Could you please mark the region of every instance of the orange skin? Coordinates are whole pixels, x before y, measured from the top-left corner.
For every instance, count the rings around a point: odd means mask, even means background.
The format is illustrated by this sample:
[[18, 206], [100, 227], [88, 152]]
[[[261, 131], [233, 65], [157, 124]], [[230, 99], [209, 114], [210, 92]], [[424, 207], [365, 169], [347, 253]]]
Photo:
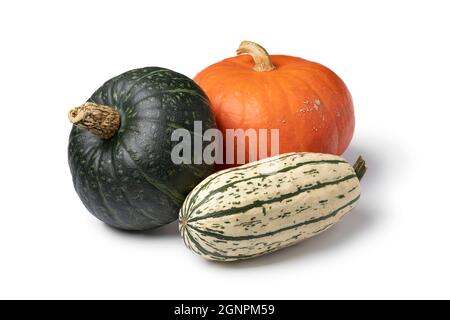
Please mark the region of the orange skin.
[[[225, 134], [225, 129], [279, 129], [279, 153], [298, 152], [316, 152], [340, 155], [346, 150], [352, 138], [355, 126], [353, 105], [351, 95], [343, 81], [331, 70], [320, 64], [295, 57], [280, 55], [270, 55], [271, 60], [276, 69], [271, 71], [259, 72], [253, 70], [254, 60], [247, 54], [226, 59], [210, 66], [199, 73], [194, 80], [205, 92], [210, 99], [219, 129]], [[246, 151], [246, 161], [248, 161], [248, 145]]]

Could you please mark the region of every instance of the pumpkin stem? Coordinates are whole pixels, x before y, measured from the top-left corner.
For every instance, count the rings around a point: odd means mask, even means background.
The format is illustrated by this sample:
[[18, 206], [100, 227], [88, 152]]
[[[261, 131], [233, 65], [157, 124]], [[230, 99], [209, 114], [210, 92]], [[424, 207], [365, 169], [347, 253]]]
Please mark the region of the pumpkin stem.
[[69, 121], [79, 128], [85, 129], [103, 139], [110, 139], [116, 134], [120, 126], [120, 113], [110, 107], [96, 104], [97, 103], [88, 102], [78, 107], [69, 111]]
[[366, 162], [365, 161], [362, 157], [363, 156], [359, 156], [356, 162], [353, 167], [358, 178], [360, 180], [362, 179], [367, 170]]
[[237, 55], [247, 54], [251, 55], [255, 63], [253, 70], [259, 72], [265, 72], [274, 70], [275, 68], [271, 61], [270, 56], [264, 48], [258, 44], [250, 41], [243, 41], [237, 50]]

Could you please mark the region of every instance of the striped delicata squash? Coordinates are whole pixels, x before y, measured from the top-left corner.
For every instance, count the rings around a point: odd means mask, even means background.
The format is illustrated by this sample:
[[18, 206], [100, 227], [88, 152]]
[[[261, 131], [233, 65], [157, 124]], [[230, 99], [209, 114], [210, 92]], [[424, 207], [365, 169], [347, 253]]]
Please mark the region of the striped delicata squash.
[[313, 153], [288, 153], [215, 173], [200, 183], [187, 197], [180, 211], [180, 230], [186, 246], [196, 253], [208, 259], [220, 261], [231, 261], [256, 257], [297, 243], [325, 231], [336, 223], [355, 206], [360, 196], [360, 181], [366, 170], [365, 161], [360, 157], [353, 167], [342, 158], [334, 155]]

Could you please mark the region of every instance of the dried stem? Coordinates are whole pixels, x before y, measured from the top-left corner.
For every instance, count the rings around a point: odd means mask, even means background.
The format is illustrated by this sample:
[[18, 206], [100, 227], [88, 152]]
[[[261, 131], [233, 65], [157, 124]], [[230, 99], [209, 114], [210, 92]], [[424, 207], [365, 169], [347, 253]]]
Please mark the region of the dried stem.
[[116, 134], [120, 127], [120, 113], [110, 107], [89, 102], [69, 111], [69, 121], [78, 127], [89, 131], [103, 139], [110, 139]]

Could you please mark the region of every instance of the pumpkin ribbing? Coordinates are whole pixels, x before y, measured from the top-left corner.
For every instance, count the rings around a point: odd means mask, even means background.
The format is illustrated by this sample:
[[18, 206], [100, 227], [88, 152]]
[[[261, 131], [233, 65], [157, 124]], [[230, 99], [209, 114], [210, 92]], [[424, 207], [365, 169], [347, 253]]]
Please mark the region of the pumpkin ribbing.
[[150, 67], [130, 71], [111, 79], [99, 88], [84, 105], [71, 111], [69, 118], [74, 123], [69, 142], [69, 163], [75, 188], [84, 205], [96, 217], [111, 226], [122, 229], [131, 230], [151, 229], [174, 221], [186, 195], [202, 180], [214, 171], [214, 166], [205, 164], [175, 165], [171, 160], [171, 149], [179, 142], [171, 141], [171, 135], [174, 130], [180, 128], [192, 131], [195, 121], [202, 121], [203, 129], [215, 128], [215, 121], [210, 109], [208, 99], [202, 90], [189, 78], [181, 74], [164, 68]]

